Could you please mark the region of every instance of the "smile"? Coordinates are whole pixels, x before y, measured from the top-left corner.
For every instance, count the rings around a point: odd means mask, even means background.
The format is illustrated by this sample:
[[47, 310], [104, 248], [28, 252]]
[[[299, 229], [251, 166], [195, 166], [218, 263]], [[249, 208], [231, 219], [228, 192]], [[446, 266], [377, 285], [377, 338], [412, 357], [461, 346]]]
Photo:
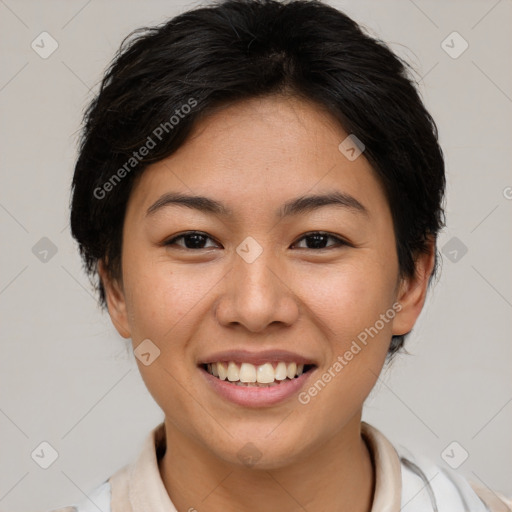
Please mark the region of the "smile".
[[[264, 363], [257, 366], [250, 363], [220, 362], [204, 363], [197, 366], [206, 381], [207, 387], [216, 395], [227, 401], [243, 407], [260, 408], [276, 405], [298, 394], [305, 387], [307, 382], [318, 367], [314, 364], [292, 363], [279, 362], [275, 363]], [[268, 382], [259, 382], [260, 379]]]
[[246, 362], [240, 363], [230, 361], [228, 362], [216, 362], [205, 364], [204, 369], [210, 374], [221, 380], [226, 380], [240, 386], [269, 387], [279, 385], [282, 381], [291, 380], [300, 376], [311, 369], [313, 365], [298, 364], [294, 362], [287, 363], [283, 361], [275, 363], [267, 362], [260, 365], [255, 365]]

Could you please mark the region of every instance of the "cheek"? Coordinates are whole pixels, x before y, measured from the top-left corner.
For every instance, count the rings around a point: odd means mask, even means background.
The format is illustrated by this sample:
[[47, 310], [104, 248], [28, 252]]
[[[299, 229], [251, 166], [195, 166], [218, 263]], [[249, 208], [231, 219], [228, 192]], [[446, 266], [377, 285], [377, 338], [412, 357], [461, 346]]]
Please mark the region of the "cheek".
[[172, 339], [172, 347], [186, 338], [187, 329], [197, 322], [197, 316], [206, 314], [203, 310], [208, 294], [212, 292], [223, 275], [221, 268], [205, 264], [195, 265], [173, 264], [163, 259], [151, 260], [134, 258], [125, 265], [124, 269], [127, 304], [134, 339], [152, 338], [166, 347]]
[[[195, 402], [189, 398], [194, 388], [189, 388], [191, 368], [189, 364], [189, 346], [194, 340], [194, 334], [199, 324], [209, 313], [208, 293], [212, 293], [223, 274], [219, 269], [189, 265], [173, 265], [167, 261], [134, 260], [125, 265], [127, 305], [129, 311], [134, 349], [142, 340], [149, 339], [159, 348], [159, 356], [149, 365], [144, 365], [141, 361], [137, 360], [140, 373], [149, 391], [159, 406], [185, 428], [185, 418], [198, 414]], [[168, 411], [182, 411], [176, 417]]]
[[326, 360], [313, 381], [300, 398], [308, 411], [312, 429], [322, 429], [329, 424], [329, 431], [333, 433], [343, 426], [344, 422], [357, 412], [374, 386], [383, 366], [391, 337], [392, 320], [394, 316], [392, 274], [388, 269], [385, 274], [381, 267], [361, 258], [359, 262], [323, 273], [304, 273], [302, 282], [313, 317], [320, 322], [322, 333], [326, 340], [325, 344]]
[[[359, 333], [370, 327], [391, 307], [393, 300], [393, 283], [389, 269], [384, 269], [378, 265], [372, 264], [369, 258], [360, 257], [357, 261], [334, 268], [314, 269], [308, 272], [303, 272], [296, 284], [300, 283], [302, 295], [313, 315], [321, 321], [328, 329], [326, 334], [332, 341], [333, 349], [343, 350], [346, 344], [357, 337]], [[389, 322], [381, 330], [390, 332], [391, 326]]]

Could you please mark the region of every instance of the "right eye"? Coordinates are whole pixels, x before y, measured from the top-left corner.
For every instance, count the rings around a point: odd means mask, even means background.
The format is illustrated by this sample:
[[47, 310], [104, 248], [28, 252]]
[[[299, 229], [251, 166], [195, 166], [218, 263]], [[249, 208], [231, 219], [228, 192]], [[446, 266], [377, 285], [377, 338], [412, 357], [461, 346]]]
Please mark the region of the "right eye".
[[[205, 242], [208, 240], [214, 240], [206, 234], [198, 231], [191, 231], [177, 236], [170, 239], [166, 241], [163, 245], [168, 246], [177, 245], [183, 249], [192, 250], [204, 249], [209, 247], [205, 247]], [[185, 244], [178, 244], [177, 241], [179, 240], [183, 240]]]

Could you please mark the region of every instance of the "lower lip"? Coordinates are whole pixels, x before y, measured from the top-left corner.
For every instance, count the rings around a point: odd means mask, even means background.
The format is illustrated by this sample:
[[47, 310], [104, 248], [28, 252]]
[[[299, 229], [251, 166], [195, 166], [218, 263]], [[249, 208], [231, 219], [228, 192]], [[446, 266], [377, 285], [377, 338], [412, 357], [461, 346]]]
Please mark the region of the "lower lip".
[[269, 387], [244, 386], [240, 386], [225, 380], [221, 380], [209, 373], [203, 368], [199, 366], [199, 369], [204, 376], [209, 385], [219, 394], [226, 399], [238, 405], [249, 407], [264, 407], [276, 404], [289, 398], [299, 392], [316, 368], [314, 368], [291, 380], [286, 380], [277, 385]]

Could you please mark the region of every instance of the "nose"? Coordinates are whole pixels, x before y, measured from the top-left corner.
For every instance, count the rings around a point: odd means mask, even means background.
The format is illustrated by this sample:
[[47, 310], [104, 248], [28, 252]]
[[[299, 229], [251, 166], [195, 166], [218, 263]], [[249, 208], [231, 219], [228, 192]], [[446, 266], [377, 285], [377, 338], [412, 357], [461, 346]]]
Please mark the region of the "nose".
[[290, 326], [297, 320], [299, 313], [298, 299], [293, 291], [293, 283], [288, 274], [266, 255], [272, 251], [266, 250], [251, 264], [236, 255], [232, 270], [227, 275], [224, 281], [224, 288], [219, 298], [216, 302], [216, 317], [221, 325], [229, 327], [235, 325], [242, 325], [248, 330], [255, 333], [264, 331], [271, 326]]

